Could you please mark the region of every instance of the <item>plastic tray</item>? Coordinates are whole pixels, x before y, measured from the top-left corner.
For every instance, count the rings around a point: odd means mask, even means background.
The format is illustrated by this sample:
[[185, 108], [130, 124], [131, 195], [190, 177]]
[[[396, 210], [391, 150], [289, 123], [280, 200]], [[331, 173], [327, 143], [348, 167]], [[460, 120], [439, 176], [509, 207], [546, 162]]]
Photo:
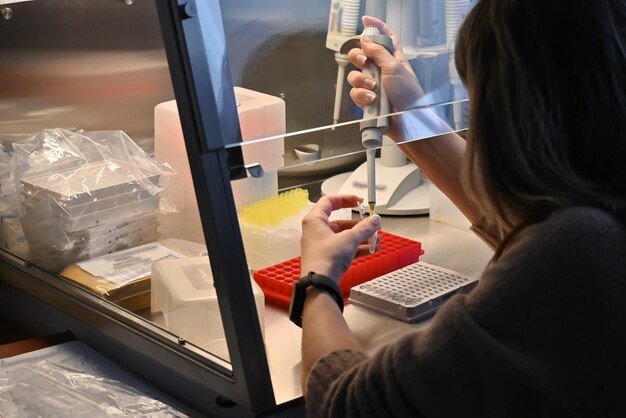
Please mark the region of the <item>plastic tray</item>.
[[89, 247], [81, 250], [78, 256], [80, 260], [94, 258], [102, 255], [120, 251], [157, 241], [160, 235], [159, 232], [147, 235], [134, 235], [123, 238], [111, 243], [103, 245], [99, 247]]
[[143, 214], [132, 218], [133, 219], [126, 219], [121, 222], [100, 225], [90, 228], [69, 233], [68, 232], [68, 237], [75, 239], [89, 240], [102, 237], [103, 236], [118, 236], [130, 232], [141, 231], [145, 229], [151, 229], [160, 225], [157, 219], [158, 211], [154, 210]]
[[86, 259], [89, 259], [134, 247], [156, 241], [160, 238], [158, 233], [155, 234], [126, 237], [126, 238], [95, 248], [96, 247], [81, 248], [81, 246], [72, 246], [66, 249], [55, 248], [42, 242], [29, 243], [32, 256], [31, 262], [35, 265], [56, 272], [61, 270], [67, 266]]
[[[148, 182], [155, 185], [159, 182], [160, 174], [154, 173], [140, 173], [141, 177], [137, 178], [125, 170], [121, 170], [109, 172], [105, 171], [104, 163], [89, 163], [79, 169], [85, 174], [79, 177], [85, 181], [70, 183], [70, 180], [64, 180], [71, 176], [79, 178], [76, 169], [50, 175], [50, 174], [22, 179], [22, 193], [26, 199], [44, 191], [58, 201], [70, 202], [74, 205], [89, 203], [97, 199], [105, 199], [124, 194], [144, 190], [141, 182]], [[102, 171], [108, 175], [101, 175]]]
[[103, 248], [107, 246], [114, 245], [118, 242], [129, 241], [138, 241], [147, 239], [147, 238], [158, 234], [157, 225], [156, 224], [149, 228], [145, 228], [140, 231], [132, 231], [119, 234], [107, 234], [95, 237], [87, 240], [81, 239], [76, 241], [75, 246], [85, 249], [96, 249]]
[[[340, 287], [345, 300], [347, 301], [352, 287], [419, 261], [419, 257], [424, 253], [419, 242], [382, 231], [378, 231], [381, 237], [381, 247], [376, 253], [355, 259], [350, 267], [342, 277]], [[300, 266], [300, 256], [278, 264], [254, 272], [254, 278], [264, 292], [267, 302], [283, 308], [288, 309], [293, 291], [293, 283], [301, 278]]]
[[[93, 198], [92, 201], [85, 203], [79, 203], [79, 200], [67, 200], [55, 201], [56, 211], [59, 216], [68, 217], [76, 217], [83, 216], [123, 205], [140, 202], [148, 199], [154, 197], [148, 190], [138, 190], [132, 192], [101, 199]], [[31, 198], [25, 200], [22, 204], [26, 210], [30, 209], [40, 203], [46, 195], [45, 193], [39, 193]]]
[[106, 236], [98, 237], [92, 240], [83, 240], [79, 239], [65, 243], [65, 245], [44, 239], [40, 240], [33, 240], [29, 241], [29, 246], [40, 256], [54, 257], [55, 255], [70, 254], [78, 252], [86, 254], [99, 253], [105, 253], [127, 247], [129, 243], [145, 243], [154, 241], [159, 234], [156, 225], [152, 228], [146, 229], [140, 232], [136, 231], [115, 236]]
[[152, 211], [158, 210], [159, 204], [160, 196], [155, 196], [148, 199], [108, 209], [83, 216], [72, 218], [58, 218], [61, 224], [63, 229], [68, 232], [73, 232], [84, 229], [95, 227], [102, 224], [115, 223], [119, 223], [130, 218]]
[[42, 223], [35, 225], [29, 224], [31, 234], [26, 237], [31, 251], [31, 261], [36, 265], [54, 271], [58, 270], [83, 259], [109, 253], [156, 240], [159, 236], [158, 231], [157, 211], [152, 211], [139, 216], [124, 219], [119, 222], [98, 226], [69, 233], [62, 230], [58, 224], [57, 220], [49, 219]]

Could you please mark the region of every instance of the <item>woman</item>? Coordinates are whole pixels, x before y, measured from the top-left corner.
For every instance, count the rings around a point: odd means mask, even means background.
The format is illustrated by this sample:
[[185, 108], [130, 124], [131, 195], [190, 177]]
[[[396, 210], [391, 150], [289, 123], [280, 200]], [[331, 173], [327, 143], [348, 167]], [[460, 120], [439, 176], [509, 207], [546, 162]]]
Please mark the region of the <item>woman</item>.
[[[449, 196], [474, 225], [473, 230], [494, 247], [495, 255], [471, 294], [452, 297], [434, 317], [428, 329], [406, 337], [368, 358], [344, 321], [339, 308], [329, 292], [309, 286], [302, 316], [302, 380], [309, 417], [397, 417], [626, 416], [626, 127], [626, 0], [478, 0], [460, 30], [455, 54], [458, 71], [468, 89], [471, 105], [467, 143], [454, 134], [400, 145], [407, 155]], [[330, 210], [355, 205], [359, 198], [349, 196], [322, 197], [303, 222], [302, 274], [313, 271], [338, 281], [362, 243], [379, 228], [380, 218], [376, 215], [347, 229], [327, 222]], [[396, 111], [413, 106], [422, 92], [390, 28], [373, 18], [364, 18], [365, 25], [374, 24], [394, 39], [395, 49], [393, 56], [367, 39], [349, 54], [350, 62], [361, 68], [369, 59], [381, 67], [383, 84]], [[375, 99], [376, 86], [358, 71], [348, 75], [353, 100], [361, 106]], [[393, 118], [390, 136], [397, 141], [411, 139], [412, 124], [410, 117]]]

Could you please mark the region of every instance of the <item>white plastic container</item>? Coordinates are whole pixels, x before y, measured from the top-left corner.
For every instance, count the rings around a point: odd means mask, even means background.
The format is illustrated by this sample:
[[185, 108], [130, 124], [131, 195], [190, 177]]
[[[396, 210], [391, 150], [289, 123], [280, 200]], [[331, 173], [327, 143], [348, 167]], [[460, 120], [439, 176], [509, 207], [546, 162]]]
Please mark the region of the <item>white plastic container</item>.
[[[247, 178], [231, 182], [237, 207], [278, 193], [277, 170], [284, 166], [284, 139], [279, 138], [252, 144], [245, 144], [245, 142], [284, 134], [286, 129], [285, 104], [282, 99], [262, 93], [238, 87], [234, 87], [243, 142], [242, 151], [246, 164], [260, 163], [266, 174], [260, 178]], [[160, 232], [165, 239], [171, 237], [197, 242], [204, 242], [204, 238], [183, 135], [176, 102], [172, 100], [158, 104], [155, 108], [155, 160], [166, 161], [178, 173], [170, 179], [161, 194], [165, 210], [158, 216], [161, 223]]]
[[[310, 204], [297, 213], [282, 220], [279, 224], [272, 226], [263, 226], [253, 225], [240, 220], [240, 226], [248, 265], [254, 271], [268, 267], [272, 265], [281, 263], [289, 259], [300, 256], [300, 241], [302, 233], [302, 218], [313, 208], [313, 203]], [[352, 212], [350, 208], [343, 208], [332, 212], [328, 221], [347, 220], [352, 220]]]
[[[173, 333], [223, 358], [228, 359], [228, 352], [220, 313], [210, 265], [208, 257], [194, 257], [174, 260], [161, 260], [153, 263], [151, 277], [151, 313], [163, 313], [166, 328]], [[264, 295], [261, 289], [254, 280], [250, 279], [262, 333], [264, 333]]]
[[257, 270], [277, 264], [300, 255], [300, 241], [302, 233], [301, 223], [303, 218], [313, 205], [312, 203], [294, 215], [284, 219], [279, 224], [272, 226], [263, 226], [253, 225], [240, 220], [240, 226], [247, 260], [248, 264], [253, 271]]

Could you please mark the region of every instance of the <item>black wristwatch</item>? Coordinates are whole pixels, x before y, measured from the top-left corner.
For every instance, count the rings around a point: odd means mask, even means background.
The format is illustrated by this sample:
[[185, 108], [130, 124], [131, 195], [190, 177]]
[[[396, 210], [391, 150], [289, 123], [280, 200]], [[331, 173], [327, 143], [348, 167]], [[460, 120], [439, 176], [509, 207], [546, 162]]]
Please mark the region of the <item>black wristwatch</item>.
[[328, 277], [311, 271], [294, 284], [294, 285], [289, 312], [289, 319], [295, 324], [300, 327], [302, 326], [302, 313], [308, 287], [313, 286], [327, 292], [334, 298], [343, 313], [344, 303], [342, 294], [338, 285], [335, 281]]

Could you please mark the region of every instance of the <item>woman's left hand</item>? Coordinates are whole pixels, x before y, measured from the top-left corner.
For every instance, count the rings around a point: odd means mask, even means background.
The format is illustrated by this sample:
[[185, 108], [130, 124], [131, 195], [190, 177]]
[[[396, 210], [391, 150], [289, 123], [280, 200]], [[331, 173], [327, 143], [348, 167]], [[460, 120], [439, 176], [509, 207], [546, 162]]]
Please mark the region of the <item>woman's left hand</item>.
[[375, 215], [360, 221], [338, 221], [330, 222], [328, 218], [332, 211], [341, 208], [355, 208], [358, 203], [362, 202], [362, 198], [350, 195], [335, 195], [331, 196], [322, 196], [302, 221], [301, 256], [301, 271], [302, 277], [311, 271], [328, 276], [338, 283], [356, 256], [370, 254], [366, 240], [380, 229], [381, 219], [379, 215]]

